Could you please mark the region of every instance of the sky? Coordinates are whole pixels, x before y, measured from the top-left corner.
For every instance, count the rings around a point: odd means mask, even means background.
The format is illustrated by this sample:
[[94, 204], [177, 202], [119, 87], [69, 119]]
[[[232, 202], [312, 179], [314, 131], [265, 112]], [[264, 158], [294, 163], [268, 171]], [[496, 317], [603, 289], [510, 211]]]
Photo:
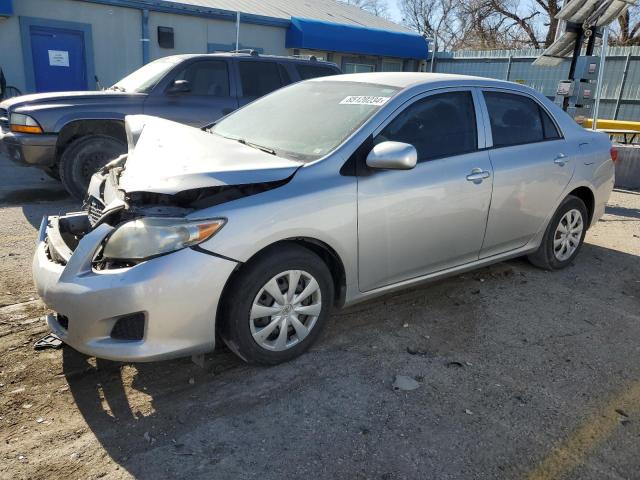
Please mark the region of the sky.
[[387, 0], [388, 10], [392, 20], [395, 22], [400, 23], [402, 19], [402, 16], [400, 10], [396, 1], [394, 0]]

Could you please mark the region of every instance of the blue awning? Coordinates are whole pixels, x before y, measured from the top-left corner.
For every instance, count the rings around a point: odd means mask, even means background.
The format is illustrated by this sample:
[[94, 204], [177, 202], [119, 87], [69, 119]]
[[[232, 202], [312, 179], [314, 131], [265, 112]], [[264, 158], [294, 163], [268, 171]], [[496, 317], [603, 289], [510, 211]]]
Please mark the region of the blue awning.
[[0, 16], [11, 16], [13, 13], [13, 9], [12, 0], [0, 0]]
[[351, 25], [340, 24], [296, 17], [292, 17], [286, 36], [286, 47], [368, 55], [415, 59], [427, 59], [428, 51], [426, 40], [418, 33], [401, 32], [369, 28]]

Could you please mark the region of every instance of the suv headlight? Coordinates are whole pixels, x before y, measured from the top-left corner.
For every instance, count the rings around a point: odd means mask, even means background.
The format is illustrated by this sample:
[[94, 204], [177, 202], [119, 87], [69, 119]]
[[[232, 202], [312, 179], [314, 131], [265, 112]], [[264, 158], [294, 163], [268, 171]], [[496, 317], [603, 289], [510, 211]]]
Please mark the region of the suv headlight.
[[10, 114], [10, 120], [9, 122], [11, 131], [19, 133], [29, 133], [42, 134], [43, 131], [39, 124], [31, 117], [27, 115], [23, 114], [15, 113]]
[[224, 219], [199, 220], [191, 221], [183, 219], [169, 218], [154, 218], [150, 217], [130, 221], [117, 228], [108, 238], [103, 250], [103, 257], [110, 259], [129, 260], [142, 260], [168, 253], [198, 244], [210, 238], [226, 224]]

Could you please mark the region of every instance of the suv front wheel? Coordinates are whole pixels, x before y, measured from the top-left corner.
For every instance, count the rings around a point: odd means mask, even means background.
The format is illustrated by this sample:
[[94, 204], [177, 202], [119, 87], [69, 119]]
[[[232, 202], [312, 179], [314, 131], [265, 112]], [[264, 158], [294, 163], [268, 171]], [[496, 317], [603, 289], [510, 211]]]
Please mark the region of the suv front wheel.
[[60, 179], [64, 186], [71, 195], [77, 199], [83, 199], [86, 194], [92, 175], [110, 161], [125, 153], [127, 148], [125, 143], [115, 138], [105, 135], [95, 134], [81, 137], [75, 140], [68, 145], [61, 156], [59, 166]]

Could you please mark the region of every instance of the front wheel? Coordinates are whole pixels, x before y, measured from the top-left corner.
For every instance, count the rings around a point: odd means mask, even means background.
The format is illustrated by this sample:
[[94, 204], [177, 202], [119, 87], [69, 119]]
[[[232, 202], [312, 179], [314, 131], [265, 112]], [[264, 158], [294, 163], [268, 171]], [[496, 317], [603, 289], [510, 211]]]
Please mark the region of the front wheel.
[[309, 250], [296, 245], [285, 245], [281, 251], [274, 250], [250, 263], [243, 269], [227, 288], [220, 319], [220, 333], [225, 342], [236, 354], [249, 363], [276, 364], [295, 358], [308, 349], [316, 339], [328, 319], [333, 302], [333, 282], [330, 272], [322, 259]]
[[528, 257], [531, 263], [541, 268], [549, 270], [556, 270], [564, 268], [570, 264], [577, 255], [583, 243], [588, 224], [588, 214], [586, 206], [580, 198], [571, 195], [563, 200], [549, 224], [538, 250]]
[[109, 162], [126, 152], [126, 144], [115, 138], [105, 135], [95, 134], [81, 137], [73, 141], [64, 151], [60, 159], [59, 168], [60, 178], [64, 186], [71, 195], [78, 199], [82, 199], [86, 194], [92, 175]]

